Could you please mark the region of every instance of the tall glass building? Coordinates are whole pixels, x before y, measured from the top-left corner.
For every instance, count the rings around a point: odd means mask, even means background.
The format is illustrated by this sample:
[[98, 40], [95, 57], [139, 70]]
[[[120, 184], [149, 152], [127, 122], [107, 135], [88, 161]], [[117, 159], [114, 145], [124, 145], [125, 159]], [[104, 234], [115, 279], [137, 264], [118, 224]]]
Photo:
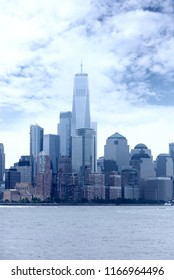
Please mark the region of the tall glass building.
[[168, 154], [164, 153], [164, 154], [162, 153], [158, 155], [156, 159], [156, 176], [159, 177], [173, 177], [174, 174], [173, 169], [173, 161], [172, 157]]
[[4, 181], [3, 180], [4, 175], [5, 171], [5, 159], [4, 146], [1, 142], [0, 145], [0, 182]]
[[72, 165], [75, 172], [79, 172], [80, 168], [85, 167], [89, 167], [91, 172], [96, 172], [96, 134], [94, 129], [90, 128], [80, 128], [76, 130], [77, 135], [76, 137], [72, 137], [72, 147], [73, 145], [72, 154]]
[[38, 125], [31, 125], [30, 128], [30, 157], [32, 169], [32, 180], [34, 184], [34, 181], [36, 173], [36, 163], [38, 154], [42, 151], [43, 151], [43, 139], [44, 129], [42, 128]]
[[72, 137], [72, 148], [73, 146], [72, 153], [72, 165], [75, 172], [79, 172], [82, 167], [86, 167], [90, 168], [91, 173], [96, 171], [96, 135], [95, 130], [94, 130], [90, 128], [80, 128], [79, 130], [78, 128], [76, 132], [78, 136]]
[[90, 114], [89, 94], [88, 81], [88, 74], [84, 73], [77, 73], [75, 76], [74, 81], [73, 100], [72, 113], [72, 117], [71, 134], [72, 136], [76, 135], [76, 129], [83, 128], [89, 128], [91, 127]]
[[58, 164], [60, 156], [60, 139], [59, 135], [49, 134], [45, 134], [47, 135], [44, 135], [43, 147], [43, 151], [48, 155], [50, 156], [51, 162], [51, 166], [53, 173], [57, 173], [58, 171]]
[[81, 73], [77, 73], [74, 78], [73, 101], [72, 110], [71, 133], [71, 146], [72, 168], [73, 172], [77, 172], [78, 173], [85, 168], [87, 168], [92, 172], [96, 171], [96, 138], [97, 127], [96, 123], [91, 125], [90, 112], [89, 92], [88, 81], [88, 74], [82, 72], [82, 67], [81, 69]]
[[58, 134], [60, 137], [60, 152], [61, 156], [70, 156], [71, 154], [71, 124], [72, 112], [68, 111], [69, 112], [61, 112], [60, 115], [60, 122], [58, 126]]

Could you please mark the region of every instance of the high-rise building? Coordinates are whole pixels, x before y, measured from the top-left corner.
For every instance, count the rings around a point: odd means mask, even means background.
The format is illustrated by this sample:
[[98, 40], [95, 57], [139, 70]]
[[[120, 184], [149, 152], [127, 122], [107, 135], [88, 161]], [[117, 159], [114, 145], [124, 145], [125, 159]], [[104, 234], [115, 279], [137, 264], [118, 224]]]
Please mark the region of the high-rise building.
[[21, 156], [21, 157], [18, 162], [14, 164], [14, 168], [19, 172], [20, 172], [20, 182], [23, 183], [30, 183], [31, 185], [32, 179], [32, 168], [30, 164], [30, 156]]
[[51, 164], [51, 160], [49, 155], [46, 155], [46, 153], [42, 151], [39, 154], [37, 157], [37, 165], [36, 182], [35, 195], [42, 200], [49, 198], [50, 198], [51, 194], [52, 175]]
[[31, 170], [31, 166], [16, 166], [16, 170], [21, 173], [20, 174], [21, 179], [20, 182], [25, 183], [31, 183], [32, 181], [32, 175], [31, 177], [32, 173]]
[[[118, 168], [118, 171], [121, 172], [122, 168], [129, 165], [129, 147], [127, 143], [127, 139], [123, 136], [117, 132], [116, 133], [107, 138], [106, 144], [104, 148], [104, 160], [106, 160], [115, 161]], [[114, 169], [113, 171], [115, 171]]]
[[121, 177], [122, 184], [123, 196], [126, 199], [134, 199], [138, 200], [139, 198], [139, 188], [138, 184], [139, 180], [139, 172], [137, 169], [130, 166], [126, 167], [122, 170]]
[[58, 170], [58, 163], [60, 155], [60, 139], [59, 135], [49, 134], [45, 135], [44, 136], [43, 147], [43, 151], [48, 155], [49, 155], [51, 160], [51, 164], [52, 170], [54, 174], [57, 174]]
[[3, 180], [3, 179], [5, 172], [5, 159], [4, 146], [1, 142], [0, 145], [0, 182], [4, 181]]
[[89, 93], [88, 82], [88, 74], [84, 73], [80, 72], [82, 73], [78, 73], [75, 75], [74, 82], [73, 98], [72, 115], [71, 134], [72, 136], [76, 135], [76, 130], [82, 128], [91, 128], [90, 113]]
[[106, 199], [109, 200], [115, 200], [119, 198], [122, 198], [122, 194], [121, 181], [121, 175], [117, 174], [117, 172], [113, 172], [111, 173], [110, 173], [108, 181], [108, 185], [106, 187]]
[[173, 161], [173, 174], [174, 172], [174, 142], [170, 143], [169, 144], [169, 154], [171, 157]]
[[81, 73], [76, 74], [74, 79], [73, 102], [72, 111], [71, 134], [72, 138], [71, 139], [71, 148], [72, 166], [73, 172], [82, 172], [86, 167], [90, 168], [91, 172], [95, 172], [97, 168], [96, 159], [96, 143], [97, 135], [96, 137], [97, 127], [96, 122], [91, 125], [90, 114], [89, 92], [88, 81], [88, 74], [82, 72], [82, 64], [81, 66]]
[[59, 172], [68, 173], [72, 173], [72, 165], [71, 158], [66, 156], [61, 156], [63, 157], [60, 157], [58, 164], [58, 170]]
[[32, 169], [32, 181], [33, 185], [35, 181], [36, 169], [36, 163], [38, 154], [42, 151], [43, 151], [43, 139], [44, 129], [40, 127], [40, 126], [36, 124], [37, 125], [31, 125], [30, 128], [30, 157]]
[[169, 143], [169, 153], [173, 160], [174, 163], [174, 142], [171, 143]]
[[151, 150], [147, 148], [147, 146], [141, 143], [139, 144], [137, 144], [131, 151], [131, 156], [130, 165], [134, 168], [135, 168], [139, 171], [139, 175], [141, 179], [146, 179], [150, 177], [155, 177], [155, 169], [153, 159], [151, 154]]
[[96, 199], [105, 199], [105, 193], [104, 178], [104, 174], [98, 173], [91, 173], [93, 174], [89, 174], [89, 183], [88, 185], [84, 185], [83, 189], [84, 193], [84, 198], [90, 201]]
[[147, 183], [145, 189], [145, 198], [146, 200], [161, 201], [165, 201], [172, 200], [173, 198], [173, 182], [172, 178], [166, 177], [153, 177], [155, 178], [151, 178], [147, 179]]
[[[81, 195], [79, 185], [79, 178], [77, 174], [71, 173], [65, 173], [60, 170], [57, 177], [57, 198], [61, 200], [62, 201], [76, 201], [80, 199], [81, 197]], [[79, 191], [79, 195], [78, 193]]]
[[157, 177], [173, 177], [174, 174], [173, 169], [173, 162], [172, 157], [168, 154], [160, 154], [157, 156], [156, 163], [156, 173]]
[[72, 164], [73, 172], [78, 172], [86, 166], [90, 168], [91, 172], [96, 172], [96, 134], [94, 130], [90, 128], [81, 128], [76, 130], [77, 136], [73, 137], [72, 138]]
[[135, 146], [133, 150], [131, 150], [131, 157], [130, 164], [133, 168], [137, 169], [138, 173], [138, 182], [139, 194], [139, 198], [144, 198], [144, 189], [146, 185], [146, 182], [148, 178], [155, 177], [155, 168], [153, 160], [153, 158], [151, 155], [151, 150], [147, 148], [147, 146], [141, 143]]
[[61, 112], [60, 115], [60, 123], [58, 125], [58, 134], [60, 137], [60, 152], [61, 156], [70, 156], [71, 154], [71, 124], [72, 114], [69, 110], [68, 112]]
[[20, 172], [18, 172], [16, 168], [11, 168], [5, 171], [5, 189], [15, 189], [16, 183], [20, 183]]

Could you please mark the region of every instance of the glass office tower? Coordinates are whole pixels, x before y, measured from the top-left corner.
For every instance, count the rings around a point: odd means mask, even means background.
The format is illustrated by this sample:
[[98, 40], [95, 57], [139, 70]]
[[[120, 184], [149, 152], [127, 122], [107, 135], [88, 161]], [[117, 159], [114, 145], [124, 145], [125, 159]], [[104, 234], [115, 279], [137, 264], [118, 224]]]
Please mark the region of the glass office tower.
[[36, 163], [38, 154], [42, 151], [43, 151], [43, 139], [44, 129], [42, 128], [38, 125], [31, 125], [30, 128], [30, 157], [32, 169], [32, 180], [33, 184], [34, 184], [36, 172]]
[[88, 74], [84, 73], [79, 73], [75, 75], [74, 82], [73, 98], [72, 115], [71, 135], [73, 136], [76, 135], [76, 129], [83, 128], [89, 128], [91, 127], [90, 116], [89, 94], [88, 81]]
[[68, 112], [60, 112], [60, 123], [58, 125], [58, 134], [60, 137], [60, 152], [61, 156], [70, 156], [71, 154], [71, 120], [72, 114], [69, 110]]
[[56, 174], [58, 171], [58, 163], [60, 156], [60, 139], [59, 135], [51, 134], [46, 134], [45, 136], [44, 134], [43, 146], [43, 150], [46, 154], [50, 156], [51, 162], [51, 168], [54, 174]]
[[4, 175], [5, 171], [5, 159], [4, 146], [1, 142], [0, 145], [0, 182], [4, 181], [3, 180]]
[[96, 134], [94, 130], [89, 128], [81, 128], [76, 131], [77, 135], [78, 136], [72, 137], [72, 147], [73, 145], [72, 154], [72, 165], [75, 172], [79, 172], [82, 167], [87, 167], [89, 168], [91, 172], [96, 172]]

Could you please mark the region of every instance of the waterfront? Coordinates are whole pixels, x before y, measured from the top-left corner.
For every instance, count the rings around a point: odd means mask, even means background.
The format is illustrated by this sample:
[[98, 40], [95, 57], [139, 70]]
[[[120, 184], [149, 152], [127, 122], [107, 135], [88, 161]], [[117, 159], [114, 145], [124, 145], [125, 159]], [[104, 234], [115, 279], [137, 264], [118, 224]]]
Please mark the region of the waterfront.
[[174, 243], [173, 235], [174, 221], [173, 217], [174, 213], [174, 207], [156, 206], [63, 206], [46, 206], [21, 206], [0, 206], [1, 223], [0, 240], [0, 259], [67, 259], [71, 260], [76, 259], [98, 259], [173, 259], [174, 255], [173, 251]]

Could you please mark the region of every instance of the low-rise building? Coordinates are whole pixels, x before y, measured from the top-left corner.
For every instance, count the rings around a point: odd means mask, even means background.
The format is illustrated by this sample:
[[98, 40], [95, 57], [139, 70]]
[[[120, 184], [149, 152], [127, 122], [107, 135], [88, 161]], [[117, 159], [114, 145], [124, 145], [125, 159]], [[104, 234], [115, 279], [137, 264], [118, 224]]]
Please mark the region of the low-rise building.
[[19, 202], [21, 198], [20, 196], [20, 193], [15, 189], [6, 189], [5, 191], [4, 189], [3, 197], [3, 201], [14, 202], [12, 201]]

